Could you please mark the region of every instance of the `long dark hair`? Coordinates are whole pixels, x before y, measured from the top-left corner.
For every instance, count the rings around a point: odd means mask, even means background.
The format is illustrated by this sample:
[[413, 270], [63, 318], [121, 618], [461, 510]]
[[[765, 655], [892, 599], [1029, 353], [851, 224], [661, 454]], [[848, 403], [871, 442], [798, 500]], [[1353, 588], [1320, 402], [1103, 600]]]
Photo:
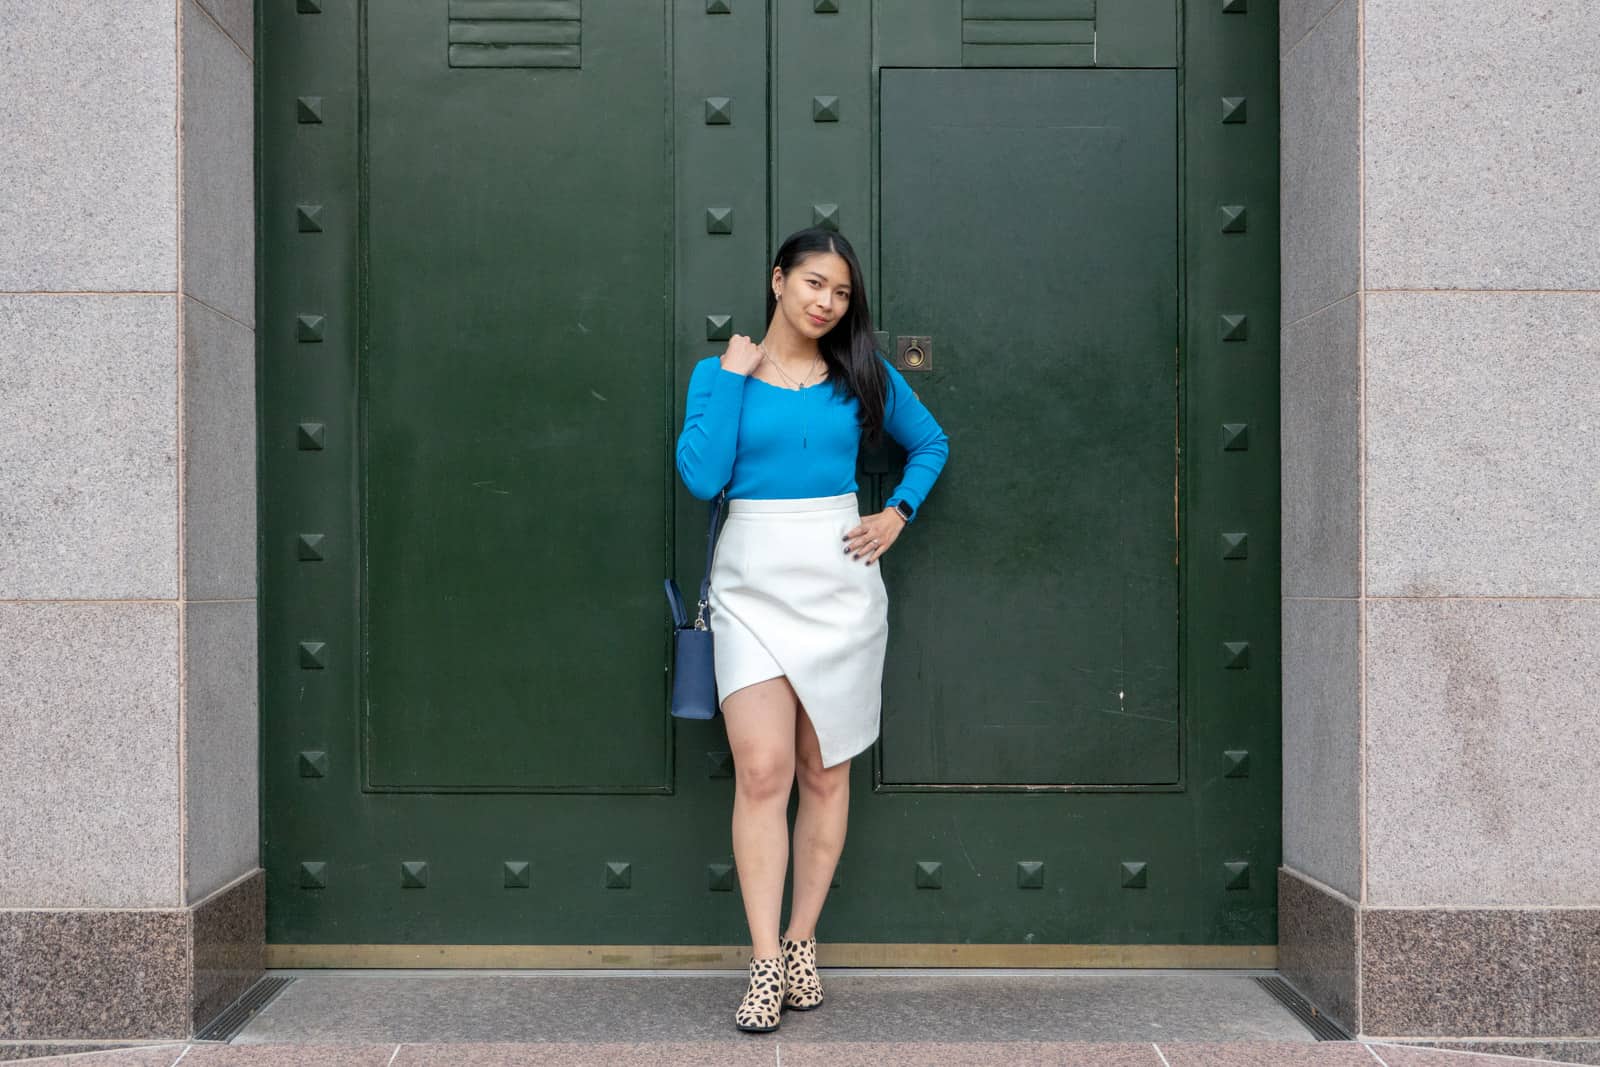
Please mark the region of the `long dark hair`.
[[[883, 429], [887, 376], [878, 355], [866, 287], [859, 261], [850, 242], [838, 232], [820, 227], [810, 227], [793, 232], [779, 246], [772, 265], [788, 277], [803, 259], [815, 254], [834, 252], [843, 258], [849, 266], [851, 291], [845, 315], [817, 342], [821, 356], [827, 367], [835, 395], [853, 396], [859, 404], [858, 422], [868, 445], [879, 443]], [[771, 322], [778, 306], [769, 271], [766, 283], [766, 322]]]

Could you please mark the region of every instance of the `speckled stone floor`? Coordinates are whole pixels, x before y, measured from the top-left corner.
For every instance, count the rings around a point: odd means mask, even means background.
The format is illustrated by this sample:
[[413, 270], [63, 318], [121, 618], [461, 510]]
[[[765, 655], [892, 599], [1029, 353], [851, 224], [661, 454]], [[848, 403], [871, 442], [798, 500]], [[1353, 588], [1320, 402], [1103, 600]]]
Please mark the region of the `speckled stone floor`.
[[1223, 1043], [1191, 1042], [787, 1042], [773, 1035], [749, 1035], [745, 1042], [642, 1043], [298, 1044], [171, 1044], [24, 1060], [24, 1064], [69, 1067], [183, 1067], [539, 1067], [581, 1067], [587, 1065], [649, 1065], [653, 1067], [723, 1067], [886, 1067], [899, 1064], [1016, 1067], [1351, 1067], [1464, 1067], [1543, 1063], [1547, 1061], [1376, 1043], [1348, 1042], [1293, 1043], [1262, 1041]]
[[[1257, 972], [1146, 971], [869, 970], [823, 969], [827, 1001], [817, 1012], [786, 1012], [778, 1032], [743, 1034], [732, 1026], [732, 1012], [744, 990], [745, 972], [449, 971], [277, 971], [295, 979], [228, 1043], [194, 1042], [144, 1045], [31, 1059], [22, 1062], [100, 1067], [351, 1065], [378, 1067], [621, 1064], [804, 1067], [884, 1067], [889, 1064], [1067, 1064], [1088, 1067], [1335, 1067], [1358, 1064], [1409, 1067], [1549, 1062], [1374, 1042], [1319, 1042], [1299, 1020], [1251, 979]], [[29, 1051], [14, 1045], [1, 1059], [15, 1060]]]

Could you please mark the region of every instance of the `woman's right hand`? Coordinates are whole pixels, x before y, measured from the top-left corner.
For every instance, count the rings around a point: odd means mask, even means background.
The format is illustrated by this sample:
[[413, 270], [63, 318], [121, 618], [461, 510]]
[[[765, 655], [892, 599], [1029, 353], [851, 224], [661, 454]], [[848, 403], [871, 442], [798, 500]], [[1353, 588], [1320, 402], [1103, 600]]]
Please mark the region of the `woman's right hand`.
[[747, 336], [742, 334], [733, 334], [727, 348], [720, 357], [721, 368], [743, 375], [750, 375], [765, 357], [762, 349]]

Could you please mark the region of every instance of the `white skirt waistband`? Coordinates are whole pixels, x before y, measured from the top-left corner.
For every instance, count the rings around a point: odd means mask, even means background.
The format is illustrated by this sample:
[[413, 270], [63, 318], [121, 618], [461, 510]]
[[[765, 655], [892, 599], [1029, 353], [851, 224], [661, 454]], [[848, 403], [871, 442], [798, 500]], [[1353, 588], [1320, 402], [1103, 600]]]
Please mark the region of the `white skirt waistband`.
[[729, 498], [726, 503], [728, 516], [776, 515], [837, 512], [855, 512], [858, 507], [858, 498], [854, 492], [830, 496], [805, 498], [771, 499]]

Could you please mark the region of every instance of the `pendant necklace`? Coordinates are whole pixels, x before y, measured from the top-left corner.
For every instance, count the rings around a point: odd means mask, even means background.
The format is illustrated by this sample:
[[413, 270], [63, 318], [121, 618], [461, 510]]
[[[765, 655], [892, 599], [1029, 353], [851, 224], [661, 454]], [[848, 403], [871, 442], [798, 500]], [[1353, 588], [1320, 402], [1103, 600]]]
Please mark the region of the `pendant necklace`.
[[[814, 358], [811, 366], [803, 382], [796, 383], [794, 379], [785, 372], [775, 359], [767, 356], [768, 360], [783, 378], [795, 386], [797, 391], [803, 391], [821, 361], [819, 356]], [[802, 448], [808, 447], [809, 407], [806, 407], [803, 417], [802, 434]], [[760, 350], [766, 355], [764, 347]]]

